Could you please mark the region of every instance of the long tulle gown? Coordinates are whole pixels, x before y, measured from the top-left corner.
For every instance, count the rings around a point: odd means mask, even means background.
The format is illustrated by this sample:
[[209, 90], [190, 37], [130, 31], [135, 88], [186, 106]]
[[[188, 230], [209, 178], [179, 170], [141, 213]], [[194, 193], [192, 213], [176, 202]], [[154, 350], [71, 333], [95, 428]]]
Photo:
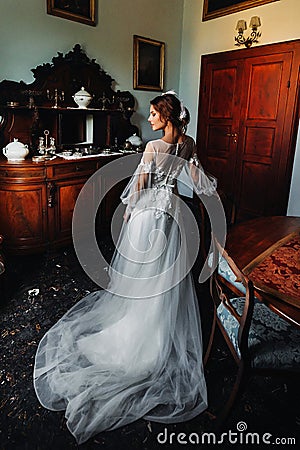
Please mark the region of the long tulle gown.
[[[175, 145], [169, 144], [160, 139], [148, 143], [141, 161], [122, 196], [122, 200], [127, 206], [128, 221], [124, 223], [110, 269], [110, 283], [108, 289], [94, 292], [86, 296], [67, 312], [42, 338], [37, 351], [34, 370], [34, 385], [37, 396], [43, 406], [51, 410], [64, 410], [68, 428], [80, 444], [103, 430], [111, 430], [141, 418], [162, 423], [171, 423], [189, 420], [207, 408], [207, 394], [202, 362], [202, 346], [200, 320], [196, 294], [189, 270], [185, 273], [185, 252], [181, 253], [183, 238], [180, 229], [180, 211], [174, 194], [177, 176], [182, 170], [186, 170], [197, 193], [212, 195], [216, 189], [216, 182], [213, 178], [206, 176], [201, 168], [192, 176], [193, 167], [197, 164], [194, 140], [186, 135], [185, 142]], [[137, 188], [137, 182], [143, 174], [144, 185]], [[179, 155], [173, 159], [169, 155]]]

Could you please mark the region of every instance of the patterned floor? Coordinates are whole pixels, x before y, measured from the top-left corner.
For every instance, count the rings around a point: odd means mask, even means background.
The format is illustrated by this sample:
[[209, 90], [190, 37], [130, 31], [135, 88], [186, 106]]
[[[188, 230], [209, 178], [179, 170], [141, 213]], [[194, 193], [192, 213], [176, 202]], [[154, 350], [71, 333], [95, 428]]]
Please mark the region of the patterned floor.
[[[201, 415], [190, 422], [168, 426], [140, 420], [121, 429], [111, 432], [102, 433], [79, 447], [66, 427], [63, 413], [45, 410], [39, 404], [35, 396], [32, 384], [32, 368], [37, 345], [42, 336], [61, 315], [88, 292], [98, 288], [88, 278], [79, 265], [72, 249], [68, 249], [33, 257], [16, 257], [8, 260], [9, 287], [10, 287], [9, 299], [1, 304], [0, 377], [0, 450], [100, 449], [141, 449], [146, 450], [162, 448], [209, 448], [208, 442], [225, 447], [244, 448], [246, 432], [258, 434], [251, 439], [259, 439], [259, 445], [264, 446], [262, 442], [264, 433], [270, 433], [269, 442], [274, 442], [276, 438], [296, 438], [299, 445], [300, 433], [300, 420], [299, 403], [296, 399], [299, 394], [299, 383], [260, 377], [252, 380], [247, 387], [247, 391], [238, 402], [223, 431], [228, 433], [221, 441], [221, 435], [201, 435], [213, 430], [215, 415], [225, 402], [234, 380], [235, 367], [219, 335], [217, 335], [212, 357], [206, 369], [206, 374], [209, 392], [209, 409]], [[199, 298], [202, 315], [205, 343], [209, 326], [209, 304], [207, 286], [198, 286]], [[111, 254], [111, 246], [103, 242], [103, 250], [109, 258]]]

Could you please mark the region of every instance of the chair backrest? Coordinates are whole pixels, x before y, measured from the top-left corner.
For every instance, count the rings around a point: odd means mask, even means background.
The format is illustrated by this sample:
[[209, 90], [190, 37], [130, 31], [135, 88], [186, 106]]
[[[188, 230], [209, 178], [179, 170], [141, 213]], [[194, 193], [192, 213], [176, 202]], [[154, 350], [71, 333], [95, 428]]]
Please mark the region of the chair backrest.
[[[248, 338], [254, 306], [254, 291], [252, 282], [244, 275], [229, 255], [226, 250], [221, 247], [219, 243], [215, 240], [215, 248], [214, 257], [226, 262], [227, 266], [232, 273], [231, 277], [238, 283], [244, 287], [244, 293], [242, 297], [236, 298], [236, 289], [234, 284], [224, 282], [224, 278], [219, 273], [217, 266], [211, 278], [211, 296], [213, 300], [219, 326], [235, 359], [247, 359], [248, 353]], [[227, 329], [230, 322], [235, 329], [231, 332], [236, 334], [236, 345], [232, 345], [232, 341], [229, 337]], [[226, 328], [218, 316], [220, 311], [222, 311], [222, 318], [226, 317]], [[236, 307], [237, 303], [239, 306], [239, 312]], [[241, 311], [241, 303], [243, 306]]]
[[[208, 253], [210, 248], [211, 240], [211, 225], [209, 216], [206, 208], [199, 197], [194, 193], [193, 200], [193, 206], [192, 208], [198, 222], [199, 226], [200, 235], [201, 243], [201, 253], [204, 261], [208, 257]], [[218, 195], [223, 207], [226, 219], [227, 228], [234, 224], [236, 219], [236, 210], [234, 202], [231, 199], [224, 191], [218, 189]]]
[[233, 200], [230, 195], [226, 193], [222, 190], [218, 188], [218, 193], [222, 203], [225, 213], [228, 228], [235, 223], [236, 219], [236, 209], [235, 204]]
[[211, 230], [210, 221], [206, 210], [204, 205], [201, 200], [197, 195], [194, 195], [192, 201], [192, 210], [198, 224], [200, 237], [200, 252], [202, 259], [202, 264], [203, 264], [208, 255], [208, 251], [210, 247], [211, 235]]

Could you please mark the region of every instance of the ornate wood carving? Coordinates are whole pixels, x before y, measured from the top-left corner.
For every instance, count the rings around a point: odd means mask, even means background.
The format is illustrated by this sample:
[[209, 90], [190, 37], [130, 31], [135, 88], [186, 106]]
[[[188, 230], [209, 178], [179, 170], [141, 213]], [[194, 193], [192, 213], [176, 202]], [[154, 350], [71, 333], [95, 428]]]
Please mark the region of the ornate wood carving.
[[[88, 57], [79, 44], [76, 44], [73, 49], [64, 55], [60, 52], [52, 58], [52, 63], [44, 63], [31, 70], [35, 79], [32, 83], [27, 84], [23, 81], [18, 82], [10, 80], [3, 80], [0, 84], [0, 114], [2, 118], [0, 125], [0, 146], [6, 145], [14, 136], [24, 141], [34, 150], [37, 144], [37, 139], [51, 114], [44, 111], [48, 108], [52, 110], [52, 117], [55, 117], [53, 111], [55, 104], [54, 96], [58, 94], [57, 105], [57, 113], [69, 108], [78, 108], [72, 96], [83, 87], [94, 97], [88, 108], [99, 110], [103, 117], [107, 119], [109, 114], [114, 114], [113, 118], [108, 120], [113, 128], [114, 135], [108, 137], [112, 139], [117, 138], [119, 143], [123, 143], [132, 133], [137, 132], [137, 128], [130, 123], [135, 101], [133, 95], [128, 91], [113, 91], [112, 84], [114, 79], [108, 74], [101, 67], [95, 60]], [[57, 128], [53, 123], [53, 128], [57, 133], [56, 137], [59, 141]], [[43, 107], [43, 114], [40, 113]]]
[[52, 92], [56, 89], [64, 91], [65, 97], [64, 106], [71, 106], [76, 107], [72, 97], [83, 85], [94, 97], [90, 106], [102, 108], [103, 104], [102, 101], [103, 93], [111, 102], [115, 97], [115, 103], [107, 104], [105, 105], [107, 109], [116, 109], [119, 107], [118, 100], [122, 102], [124, 109], [134, 108], [134, 99], [131, 93], [127, 91], [114, 91], [111, 86], [114, 79], [102, 69], [100, 65], [93, 59], [89, 59], [79, 44], [76, 44], [73, 49], [64, 55], [58, 51], [58, 55], [52, 58], [52, 63], [44, 63], [31, 70], [35, 79], [31, 84], [27, 84], [22, 81], [18, 82], [9, 80], [5, 80], [0, 83], [0, 103], [5, 104], [8, 102], [17, 102], [21, 105], [25, 106], [29, 106], [30, 97], [33, 97], [35, 106], [45, 106], [45, 103], [52, 107], [52, 102], [47, 99], [47, 89]]

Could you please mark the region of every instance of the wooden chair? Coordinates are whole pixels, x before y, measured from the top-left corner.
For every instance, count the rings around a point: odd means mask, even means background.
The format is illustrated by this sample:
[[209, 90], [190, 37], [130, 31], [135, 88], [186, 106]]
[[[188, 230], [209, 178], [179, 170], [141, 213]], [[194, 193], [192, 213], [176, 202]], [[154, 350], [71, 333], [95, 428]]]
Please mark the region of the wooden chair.
[[238, 369], [235, 383], [228, 400], [220, 414], [218, 414], [216, 423], [218, 428], [224, 423], [230, 412], [238, 395], [242, 391], [249, 376], [255, 374], [267, 375], [284, 374], [299, 377], [300, 367], [300, 330], [289, 323], [268, 308], [263, 302], [256, 298], [252, 282], [243, 274], [225, 250], [221, 249], [217, 242], [215, 255], [219, 260], [219, 265], [225, 262], [228, 274], [227, 281], [219, 272], [219, 266], [215, 270], [211, 279], [211, 295], [214, 307], [214, 322], [209, 342], [203, 364], [207, 364], [212, 348], [216, 325], [218, 326], [235, 361]]
[[220, 189], [218, 189], [218, 193], [222, 203], [224, 210], [226, 218], [227, 223], [227, 227], [230, 228], [236, 221], [236, 208], [235, 203], [231, 196], [224, 191]]
[[[200, 252], [203, 263], [206, 260], [210, 246], [211, 240], [211, 226], [209, 218], [205, 207], [200, 199], [197, 195], [194, 195], [191, 208], [194, 213], [199, 226], [200, 238], [201, 245], [200, 246]], [[226, 220], [227, 224], [227, 228], [229, 228], [235, 223], [236, 219], [236, 211], [235, 204], [231, 198], [223, 191], [218, 189], [218, 194], [225, 212]]]

